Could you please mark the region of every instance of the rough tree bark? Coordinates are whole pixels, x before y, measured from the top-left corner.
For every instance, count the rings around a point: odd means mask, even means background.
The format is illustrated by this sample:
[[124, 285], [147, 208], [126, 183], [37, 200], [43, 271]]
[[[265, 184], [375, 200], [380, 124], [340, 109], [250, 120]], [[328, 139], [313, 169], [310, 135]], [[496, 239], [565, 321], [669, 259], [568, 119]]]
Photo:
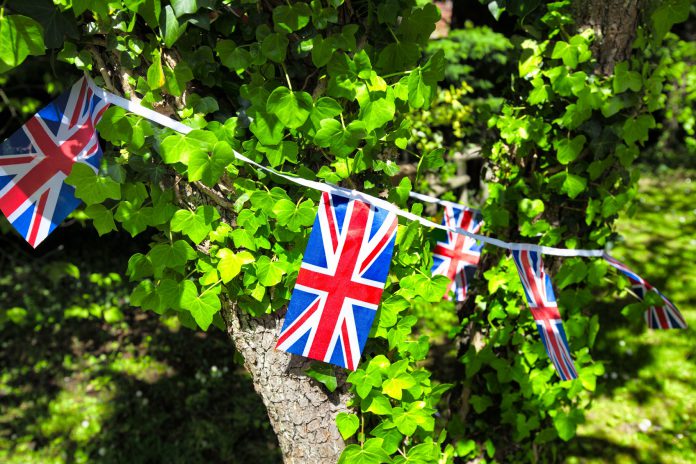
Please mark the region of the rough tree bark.
[[[236, 349], [244, 357], [244, 366], [251, 375], [254, 387], [267, 409], [271, 425], [276, 434], [285, 464], [331, 464], [337, 462], [345, 446], [334, 420], [339, 412], [348, 412], [346, 404], [351, 397], [346, 384], [347, 375], [339, 369], [337, 373], [338, 387], [332, 394], [321, 384], [307, 375], [306, 371], [313, 362], [309, 359], [279, 351], [274, 348], [286, 313], [284, 309], [263, 317], [252, 317], [234, 301], [225, 303], [221, 313], [229, 335]], [[235, 217], [231, 205], [226, 204], [222, 193], [198, 183], [181, 185], [176, 193], [182, 205], [192, 209], [203, 204], [217, 207], [224, 221], [233, 224]], [[198, 246], [201, 251], [207, 252], [207, 241]]]
[[[338, 372], [338, 388], [332, 394], [318, 382], [305, 374], [310, 364], [310, 360], [275, 350], [275, 345], [286, 311], [279, 311], [263, 318], [253, 318], [234, 302], [230, 302], [222, 311], [227, 330], [237, 350], [244, 358], [246, 368], [252, 376], [254, 387], [267, 409], [271, 425], [278, 439], [285, 464], [325, 464], [337, 462], [345, 446], [335, 423], [336, 414], [348, 410], [346, 403], [351, 398], [346, 383], [347, 375]], [[193, 209], [206, 203], [217, 208], [225, 222], [233, 224], [235, 220], [234, 209], [224, 195], [231, 189], [231, 185], [209, 188], [199, 182], [187, 184], [174, 177], [170, 182], [181, 206]], [[104, 76], [110, 90], [137, 101], [128, 82], [128, 71], [121, 67], [117, 56], [109, 54], [100, 55], [98, 51], [93, 50], [99, 72]], [[170, 115], [182, 104], [178, 98], [154, 108], [160, 113]], [[162, 54], [173, 69], [180, 59], [174, 50]], [[205, 241], [198, 249], [207, 253], [207, 246]], [[109, 64], [114, 71], [110, 74]]]
[[579, 30], [590, 28], [595, 32], [595, 38], [593, 51], [598, 63], [597, 72], [603, 74], [611, 74], [615, 63], [625, 60], [630, 56], [632, 43], [635, 36], [643, 2], [639, 0], [576, 0], [574, 4], [576, 24]]
[[277, 436], [286, 464], [336, 463], [345, 445], [335, 425], [335, 418], [338, 413], [347, 410], [346, 403], [350, 397], [345, 386], [345, 376], [339, 379], [339, 387], [331, 394], [320, 384], [304, 374], [311, 361], [276, 350], [275, 345], [285, 311], [260, 318], [250, 317], [237, 304], [231, 303], [223, 307], [223, 315], [229, 334], [238, 350], [244, 357], [244, 365], [252, 376], [254, 387], [266, 406], [271, 424]]

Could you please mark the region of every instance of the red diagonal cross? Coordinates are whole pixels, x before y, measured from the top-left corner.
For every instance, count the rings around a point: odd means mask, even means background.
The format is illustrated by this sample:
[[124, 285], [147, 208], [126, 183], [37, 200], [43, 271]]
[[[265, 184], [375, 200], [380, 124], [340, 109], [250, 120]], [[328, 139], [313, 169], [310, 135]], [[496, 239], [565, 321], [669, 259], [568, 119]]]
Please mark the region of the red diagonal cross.
[[[520, 255], [523, 262], [523, 270], [525, 274], [528, 285], [527, 289], [530, 294], [532, 300], [529, 304], [530, 308], [544, 310], [545, 278], [543, 264], [540, 257], [538, 259], [540, 260], [539, 265], [541, 275], [537, 277], [534, 272], [530, 257], [528, 252], [524, 252]], [[557, 308], [556, 311], [558, 313]]]
[[56, 144], [52, 137], [38, 120], [38, 116], [34, 116], [26, 124], [26, 129], [31, 135], [35, 143], [37, 151], [44, 154], [44, 158], [32, 168], [30, 172], [24, 175], [3, 197], [2, 210], [8, 218], [37, 191], [40, 187], [48, 182], [59, 172], [69, 175], [76, 158], [80, 154], [93, 138], [95, 132], [90, 120], [83, 125], [67, 140], [60, 144]]
[[451, 258], [447, 272], [447, 275], [453, 282], [461, 261], [469, 265], [475, 266], [479, 263], [480, 257], [478, 254], [470, 250], [465, 249], [467, 237], [461, 234], [456, 234], [456, 239], [453, 248], [446, 247], [440, 243], [437, 244], [432, 253]]
[[[43, 154], [44, 158], [18, 181], [2, 198], [2, 210], [8, 218], [37, 191], [40, 187], [48, 182], [59, 172], [69, 175], [76, 158], [87, 146], [94, 136], [95, 132], [91, 118], [87, 119], [69, 139], [57, 145], [52, 136], [39, 121], [40, 115], [35, 115], [25, 125], [24, 130], [33, 138], [36, 152]], [[88, 87], [86, 80], [83, 80], [78, 97], [75, 101], [72, 111], [69, 127], [73, 127], [77, 125], [85, 105], [85, 101], [91, 100], [92, 92]], [[38, 155], [30, 155], [25, 157], [11, 159], [9, 164], [16, 164], [20, 160], [30, 162]], [[106, 106], [94, 120], [98, 121]], [[70, 114], [70, 109], [66, 108], [67, 114]]]
[[[339, 317], [346, 298], [354, 298], [370, 304], [378, 305], [384, 288], [367, 285], [353, 280], [361, 247], [369, 215], [369, 206], [359, 201], [354, 201], [352, 213], [349, 219], [349, 223], [345, 225], [347, 232], [343, 248], [336, 267], [335, 275], [327, 274], [301, 267], [296, 284], [301, 285], [327, 293], [319, 322], [313, 342], [309, 352], [309, 357], [315, 359], [325, 359], [326, 354]], [[347, 327], [342, 327], [343, 336], [347, 336]], [[351, 357], [350, 353], [346, 353], [346, 358], [350, 361]], [[345, 346], [349, 345], [346, 340]]]

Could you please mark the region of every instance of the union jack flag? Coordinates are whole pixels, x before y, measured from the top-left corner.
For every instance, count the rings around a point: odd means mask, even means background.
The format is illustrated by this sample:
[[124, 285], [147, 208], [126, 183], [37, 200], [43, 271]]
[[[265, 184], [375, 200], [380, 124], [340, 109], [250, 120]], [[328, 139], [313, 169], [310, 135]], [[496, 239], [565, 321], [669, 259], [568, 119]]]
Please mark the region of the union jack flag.
[[[454, 291], [455, 300], [461, 302], [466, 300], [469, 283], [477, 268], [483, 244], [464, 235], [448, 230], [444, 241], [438, 241], [433, 251], [433, 259], [434, 263], [431, 271], [433, 275], [445, 275], [451, 280], [445, 295], [446, 300], [452, 298], [450, 292]], [[442, 224], [451, 228], [460, 228], [473, 233], [479, 233], [482, 223], [482, 217], [478, 211], [463, 207], [457, 207], [453, 205], [445, 205]]]
[[536, 251], [526, 250], [513, 250], [512, 254], [524, 289], [526, 298], [540, 334], [547, 353], [562, 380], [577, 379], [577, 373], [571, 356], [567, 339], [553, 290], [550, 278], [544, 269], [540, 253]]
[[389, 269], [395, 240], [398, 222], [395, 214], [359, 201], [324, 192], [318, 211], [276, 348], [281, 350], [355, 370], [357, 366], [379, 304]]
[[71, 88], [36, 114], [0, 145], [0, 208], [14, 228], [35, 248], [81, 203], [74, 195], [74, 187], [65, 184], [64, 180], [70, 173], [74, 162], [89, 164], [96, 171], [102, 154], [95, 127], [108, 106], [107, 102], [94, 94], [88, 84], [87, 79], [83, 77]]
[[623, 273], [628, 279], [636, 296], [642, 301], [648, 292], [654, 292], [658, 294], [664, 302], [664, 306], [652, 306], [646, 310], [644, 316], [650, 329], [666, 329], [677, 328], [682, 329], [687, 327], [686, 322], [680, 312], [668, 298], [628, 267], [614, 258], [605, 253], [604, 258], [611, 265]]

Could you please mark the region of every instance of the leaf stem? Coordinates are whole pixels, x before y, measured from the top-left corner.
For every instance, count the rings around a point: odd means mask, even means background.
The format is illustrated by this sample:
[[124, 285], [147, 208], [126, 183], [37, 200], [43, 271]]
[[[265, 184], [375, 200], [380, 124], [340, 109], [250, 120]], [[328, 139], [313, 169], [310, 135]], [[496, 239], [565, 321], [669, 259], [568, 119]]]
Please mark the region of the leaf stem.
[[292, 92], [293, 88], [291, 82], [291, 81], [287, 72], [287, 70], [284, 64], [284, 63], [281, 62], [280, 64], [283, 70], [286, 79], [287, 85], [288, 83], [288, 87]]
[[397, 44], [400, 44], [400, 41], [396, 35], [391, 27], [392, 26], [387, 25], [389, 31], [395, 40]]
[[383, 79], [387, 79], [393, 77], [401, 75], [406, 75], [412, 73], [413, 70], [405, 70], [407, 71], [402, 71], [396, 72], [389, 74], [381, 76]]
[[217, 282], [211, 285], [202, 292], [199, 294], [199, 298], [201, 297], [206, 293], [213, 288], [214, 288], [220, 284], [221, 282], [222, 284], [222, 279], [219, 279]]

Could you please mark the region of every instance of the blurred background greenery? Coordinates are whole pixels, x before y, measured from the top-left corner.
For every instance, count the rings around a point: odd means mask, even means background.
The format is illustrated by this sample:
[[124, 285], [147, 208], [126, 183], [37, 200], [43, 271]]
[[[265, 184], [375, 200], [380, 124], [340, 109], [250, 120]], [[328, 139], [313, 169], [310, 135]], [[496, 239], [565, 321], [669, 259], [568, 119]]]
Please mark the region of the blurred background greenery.
[[[172, 320], [129, 308], [128, 298], [132, 285], [125, 276], [126, 257], [147, 248], [147, 237], [136, 241], [113, 233], [104, 240], [83, 223], [79, 212], [34, 252], [0, 220], [0, 462], [12, 463], [280, 462], [277, 445], [263, 408], [226, 335], [215, 328], [195, 334]], [[639, 312], [623, 308], [632, 298], [620, 280], [614, 276], [591, 310], [600, 316], [601, 328], [592, 356], [605, 363], [606, 373], [597, 386], [596, 399], [576, 438], [559, 451], [558, 460], [570, 463], [696, 463], [696, 340], [692, 331], [648, 331]], [[641, 158], [642, 181], [632, 214], [620, 218], [618, 231], [623, 238], [612, 251], [672, 299], [692, 327], [696, 326], [696, 169], [696, 26], [692, 9], [692, 19], [677, 27], [663, 51], [673, 64], [665, 68], [670, 83], [663, 90], [665, 109]], [[443, 50], [449, 64], [437, 100], [429, 111], [414, 114], [413, 145], [423, 151], [444, 147], [451, 161], [437, 180], [444, 198], [475, 203], [486, 191], [477, 149], [492, 136], [486, 121], [500, 106], [499, 96], [510, 72], [508, 24], [496, 22], [477, 6], [465, 12], [453, 11], [451, 32], [431, 42], [430, 53]], [[1, 77], [0, 140], [6, 137], [61, 88], [55, 84], [61, 63], [51, 56], [26, 62], [21, 72], [28, 78], [18, 84]], [[422, 329], [439, 341], [431, 355], [448, 349], [446, 333], [457, 318], [421, 319]]]

